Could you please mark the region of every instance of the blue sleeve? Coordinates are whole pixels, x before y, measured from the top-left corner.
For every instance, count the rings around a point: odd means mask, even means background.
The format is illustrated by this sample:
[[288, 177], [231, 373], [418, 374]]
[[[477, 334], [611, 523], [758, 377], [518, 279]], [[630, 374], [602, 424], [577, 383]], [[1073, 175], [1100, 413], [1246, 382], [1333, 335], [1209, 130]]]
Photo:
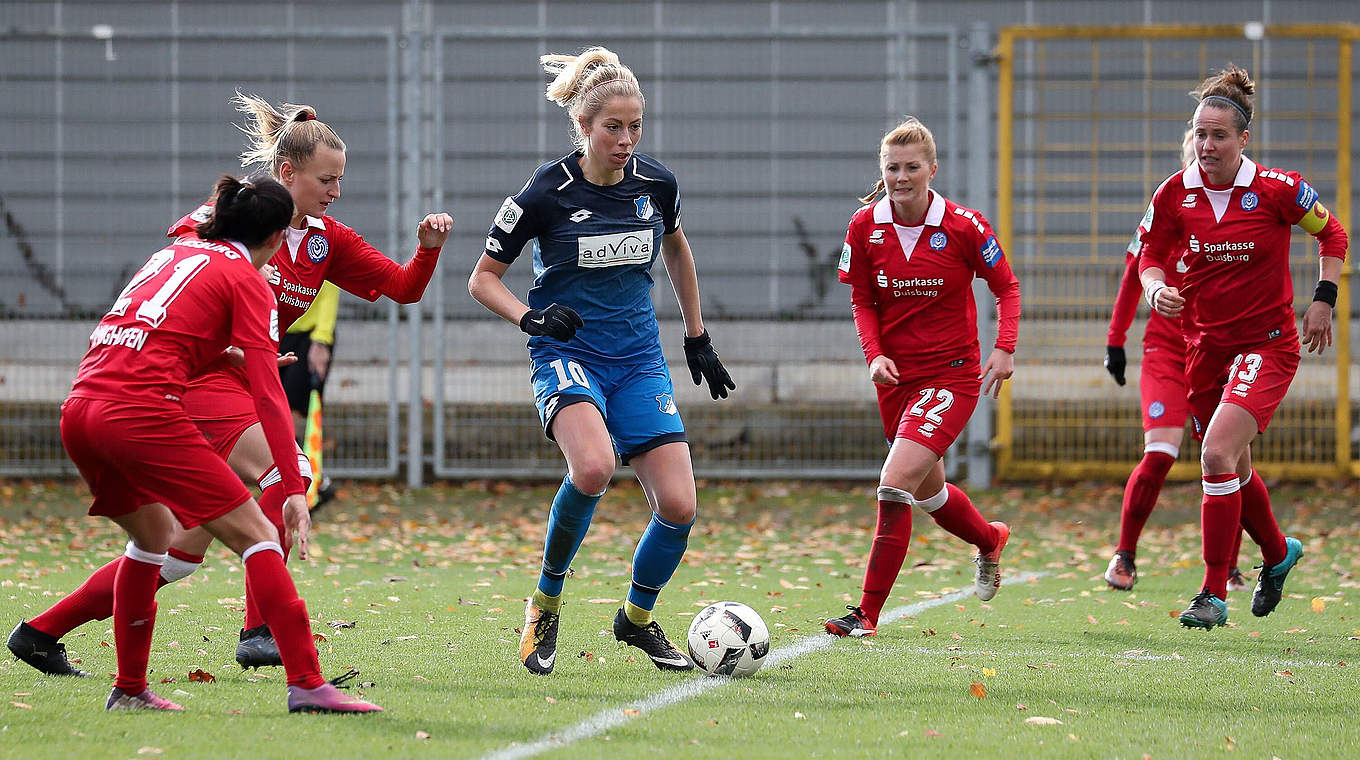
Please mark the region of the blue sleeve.
[[516, 195], [507, 197], [496, 214], [485, 242], [485, 254], [507, 265], [515, 260], [528, 242], [540, 235], [542, 224], [541, 215], [538, 211], [532, 180]]

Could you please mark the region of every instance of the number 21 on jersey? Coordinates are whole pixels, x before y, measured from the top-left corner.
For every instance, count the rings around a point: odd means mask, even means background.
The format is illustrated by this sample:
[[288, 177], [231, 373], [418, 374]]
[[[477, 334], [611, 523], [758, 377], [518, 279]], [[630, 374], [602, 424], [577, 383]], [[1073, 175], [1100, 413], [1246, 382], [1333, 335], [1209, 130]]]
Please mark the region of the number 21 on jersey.
[[[169, 305], [178, 297], [190, 280], [210, 262], [210, 256], [203, 254], [194, 254], [175, 262], [170, 275], [154, 294], [142, 301], [134, 313], [135, 318], [155, 328], [164, 321]], [[120, 294], [109, 311], [111, 315], [124, 316], [141, 288], [157, 277], [175, 257], [172, 249], [164, 249], [152, 255], [148, 261], [136, 274]]]

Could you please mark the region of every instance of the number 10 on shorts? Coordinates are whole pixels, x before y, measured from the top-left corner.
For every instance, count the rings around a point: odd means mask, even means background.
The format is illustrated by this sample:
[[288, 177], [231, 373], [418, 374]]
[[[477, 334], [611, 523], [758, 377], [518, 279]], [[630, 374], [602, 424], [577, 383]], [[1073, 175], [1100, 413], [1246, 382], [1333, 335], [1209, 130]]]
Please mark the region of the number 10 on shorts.
[[575, 384], [587, 388], [591, 387], [584, 369], [576, 361], [567, 361], [556, 359], [549, 363], [556, 373], [558, 384], [557, 390], [563, 390]]

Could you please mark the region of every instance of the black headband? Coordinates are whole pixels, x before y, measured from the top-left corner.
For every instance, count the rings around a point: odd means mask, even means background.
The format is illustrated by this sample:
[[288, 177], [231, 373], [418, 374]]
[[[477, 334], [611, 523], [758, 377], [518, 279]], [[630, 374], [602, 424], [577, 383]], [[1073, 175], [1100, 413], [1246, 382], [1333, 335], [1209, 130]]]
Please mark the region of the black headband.
[[1211, 101], [1225, 103], [1241, 115], [1245, 123], [1249, 125], [1251, 120], [1244, 108], [1235, 101], [1230, 98], [1219, 95], [1208, 95], [1201, 98], [1201, 104]]

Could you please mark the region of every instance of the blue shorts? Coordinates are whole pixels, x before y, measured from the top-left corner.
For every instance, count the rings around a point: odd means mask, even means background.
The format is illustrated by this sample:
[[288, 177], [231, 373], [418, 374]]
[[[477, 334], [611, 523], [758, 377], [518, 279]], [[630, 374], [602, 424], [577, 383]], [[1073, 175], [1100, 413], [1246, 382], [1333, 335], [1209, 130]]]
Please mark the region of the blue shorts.
[[535, 401], [546, 436], [553, 440], [551, 425], [557, 413], [567, 406], [581, 402], [592, 402], [600, 411], [614, 446], [625, 466], [633, 457], [668, 443], [687, 440], [682, 422], [673, 397], [673, 385], [664, 358], [633, 364], [609, 365], [590, 363], [549, 350], [536, 352], [530, 363]]

